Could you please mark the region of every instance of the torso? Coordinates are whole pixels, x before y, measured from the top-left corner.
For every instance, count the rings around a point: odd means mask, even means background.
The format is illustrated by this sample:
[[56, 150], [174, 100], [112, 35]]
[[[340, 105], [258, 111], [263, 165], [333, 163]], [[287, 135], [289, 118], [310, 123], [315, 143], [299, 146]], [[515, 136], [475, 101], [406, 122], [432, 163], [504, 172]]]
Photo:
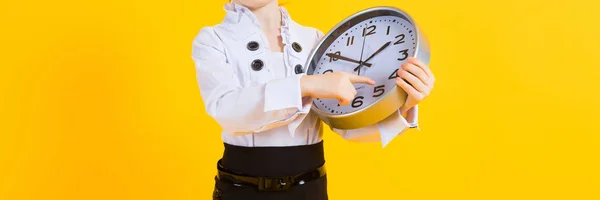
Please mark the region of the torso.
[[[252, 20], [252, 16], [239, 16], [246, 15], [249, 11], [242, 8], [235, 8], [241, 10], [229, 11], [223, 23], [214, 27], [215, 34], [220, 38], [229, 64], [233, 66], [242, 87], [249, 87], [266, 83], [272, 80], [295, 75], [297, 64], [303, 69], [310, 53], [320, 39], [320, 32], [316, 29], [302, 26], [292, 21], [284, 8], [282, 10], [283, 25], [281, 29], [281, 40], [275, 45], [267, 45], [273, 42], [273, 36], [269, 39]], [[225, 143], [241, 146], [292, 146], [314, 144], [322, 141], [322, 131], [321, 122], [315, 114], [309, 113], [304, 116], [295, 119], [298, 125], [291, 137], [289, 126], [282, 126], [262, 132], [238, 136], [234, 136], [230, 133], [223, 131], [222, 138]], [[264, 62], [264, 68], [260, 70], [252, 70], [249, 64], [258, 59]], [[253, 41], [259, 43], [260, 47], [253, 51], [248, 50], [247, 44]], [[294, 42], [301, 46], [301, 50], [291, 47]], [[231, 24], [230, 20], [240, 20]], [[281, 49], [273, 49], [280, 45]]]

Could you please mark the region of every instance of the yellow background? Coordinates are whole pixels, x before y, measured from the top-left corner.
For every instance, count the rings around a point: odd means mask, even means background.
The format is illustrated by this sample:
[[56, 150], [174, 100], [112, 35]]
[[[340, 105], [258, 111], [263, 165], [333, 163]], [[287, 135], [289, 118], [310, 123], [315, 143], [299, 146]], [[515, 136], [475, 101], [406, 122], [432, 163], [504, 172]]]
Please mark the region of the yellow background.
[[[396, 0], [347, 1], [341, 0], [295, 0], [286, 5], [295, 21], [327, 31], [348, 15], [368, 7], [382, 5], [396, 6], [409, 12], [428, 36], [432, 50], [431, 67], [438, 78], [433, 94], [421, 104], [421, 132], [412, 131], [396, 139], [384, 150], [377, 144], [361, 144], [345, 141], [331, 132], [325, 133], [330, 199], [600, 199], [600, 105], [600, 62], [597, 55], [600, 45], [599, 4], [589, 0], [506, 0], [500, 1], [454, 0], [443, 1], [423, 0], [400, 1]], [[204, 112], [190, 55], [192, 40], [201, 27], [219, 23], [223, 17], [222, 0], [120, 1], [75, 1], [61, 0], [41, 1], [1, 0], [0, 9], [0, 200], [58, 199], [142, 199], [146, 200], [210, 199], [216, 162], [222, 152], [219, 127]]]

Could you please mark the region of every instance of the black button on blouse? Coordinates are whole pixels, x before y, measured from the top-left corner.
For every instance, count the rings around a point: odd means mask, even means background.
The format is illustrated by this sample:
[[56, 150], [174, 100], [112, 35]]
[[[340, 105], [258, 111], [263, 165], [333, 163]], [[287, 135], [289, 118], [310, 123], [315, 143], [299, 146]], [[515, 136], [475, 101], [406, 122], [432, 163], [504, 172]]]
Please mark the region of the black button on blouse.
[[300, 52], [302, 51], [302, 48], [300, 44], [296, 42], [293, 42], [292, 47], [295, 51], [299, 53]]
[[295, 66], [295, 70], [294, 68], [296, 74], [300, 74], [304, 72], [303, 69], [302, 65], [299, 64]]
[[259, 45], [260, 46], [258, 42], [254, 41], [252, 41], [247, 44], [247, 49], [251, 51], [255, 51], [259, 49]]
[[262, 60], [258, 59], [254, 60], [251, 64], [251, 68], [255, 71], [259, 71], [263, 69], [262, 68], [264, 67], [264, 62]]

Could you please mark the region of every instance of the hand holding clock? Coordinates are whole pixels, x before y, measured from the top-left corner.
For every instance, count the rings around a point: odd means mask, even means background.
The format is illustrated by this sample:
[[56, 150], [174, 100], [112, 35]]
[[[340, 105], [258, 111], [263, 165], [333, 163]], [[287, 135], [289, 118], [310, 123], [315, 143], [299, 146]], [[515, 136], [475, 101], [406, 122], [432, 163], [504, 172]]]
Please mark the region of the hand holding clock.
[[408, 110], [416, 105], [429, 95], [434, 86], [435, 78], [432, 72], [426, 64], [419, 60], [413, 57], [409, 57], [407, 62], [403, 63], [397, 72], [396, 83], [401, 88], [406, 92], [408, 96], [404, 105], [400, 109], [401, 113], [406, 113]]
[[[435, 81], [433, 74], [427, 65], [421, 61], [411, 56], [398, 70], [396, 80], [397, 85], [405, 91], [408, 96], [404, 105], [400, 109], [401, 113], [406, 113], [411, 108], [415, 106], [430, 94]], [[378, 54], [388, 47], [391, 43], [391, 41], [383, 45], [364, 61], [361, 61], [354, 71], [360, 70], [364, 63], [369, 61]], [[370, 67], [370, 66], [364, 65]]]
[[[398, 70], [396, 80], [397, 85], [407, 93], [407, 99], [404, 105], [400, 109], [401, 113], [405, 113], [429, 95], [433, 87], [435, 80], [433, 74], [427, 65], [421, 61], [411, 56]], [[389, 46], [392, 42], [388, 42], [383, 45], [364, 61], [363, 61], [353, 70], [358, 71], [365, 64], [361, 64], [369, 61], [374, 57]], [[364, 66], [371, 67], [366, 65]]]

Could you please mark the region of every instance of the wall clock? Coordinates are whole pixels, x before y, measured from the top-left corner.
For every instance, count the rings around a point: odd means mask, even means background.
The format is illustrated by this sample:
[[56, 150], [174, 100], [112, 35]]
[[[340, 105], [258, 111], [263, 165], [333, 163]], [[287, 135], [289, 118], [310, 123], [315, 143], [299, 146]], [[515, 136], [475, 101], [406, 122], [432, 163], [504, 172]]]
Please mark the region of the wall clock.
[[381, 121], [395, 112], [402, 106], [406, 99], [407, 94], [395, 84], [397, 70], [408, 57], [415, 57], [428, 64], [430, 59], [429, 47], [425, 37], [421, 33], [412, 18], [404, 11], [391, 7], [376, 7], [361, 11], [347, 18], [338, 24], [326, 34], [310, 55], [305, 70], [308, 75], [329, 73], [336, 71], [341, 71], [369, 77], [376, 81], [376, 85], [354, 84], [357, 94], [349, 106], [341, 106], [336, 99], [314, 98], [312, 110], [327, 124], [331, 127], [341, 129], [353, 129], [365, 127]]

